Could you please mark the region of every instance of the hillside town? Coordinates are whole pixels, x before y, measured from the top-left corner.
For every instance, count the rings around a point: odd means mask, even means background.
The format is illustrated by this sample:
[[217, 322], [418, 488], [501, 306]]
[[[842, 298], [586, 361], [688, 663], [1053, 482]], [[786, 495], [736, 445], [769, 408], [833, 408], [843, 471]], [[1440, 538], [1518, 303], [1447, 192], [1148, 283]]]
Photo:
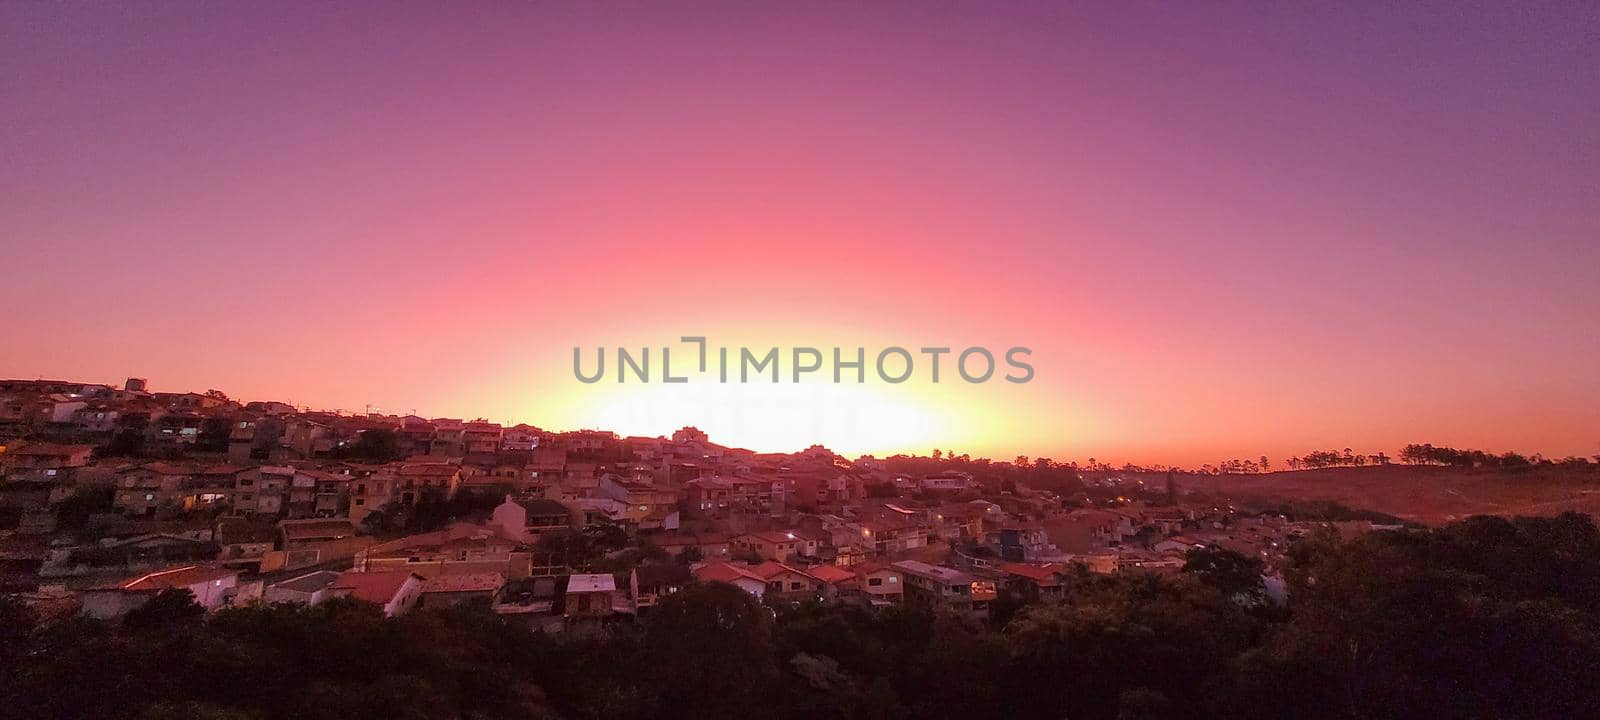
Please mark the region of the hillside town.
[[[166, 590], [187, 589], [207, 611], [258, 602], [315, 604], [337, 596], [369, 601], [398, 616], [418, 607], [473, 606], [545, 629], [628, 620], [692, 582], [725, 582], [770, 605], [815, 601], [878, 608], [905, 603], [982, 619], [996, 606], [1049, 599], [1071, 574], [1177, 573], [1193, 550], [1212, 548], [1260, 560], [1268, 597], [1282, 598], [1276, 567], [1291, 540], [1325, 525], [1200, 501], [1168, 477], [1165, 487], [1124, 487], [1116, 476], [1000, 480], [935, 466], [908, 473], [895, 458], [844, 458], [819, 446], [785, 455], [720, 446], [691, 426], [664, 437], [625, 437], [599, 430], [556, 432], [477, 420], [309, 411], [280, 402], [237, 402], [218, 392], [153, 392], [138, 378], [119, 386], [38, 380], [0, 381], [0, 583], [43, 614], [119, 619]], [[1368, 521], [1344, 521], [1345, 531], [1371, 530]]]

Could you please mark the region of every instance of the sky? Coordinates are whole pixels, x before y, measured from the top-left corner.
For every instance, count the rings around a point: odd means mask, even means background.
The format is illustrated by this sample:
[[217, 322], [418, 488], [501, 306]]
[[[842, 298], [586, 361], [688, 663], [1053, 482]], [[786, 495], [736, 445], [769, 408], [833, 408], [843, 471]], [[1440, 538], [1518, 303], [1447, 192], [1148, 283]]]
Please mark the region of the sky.
[[[1415, 442], [1562, 455], [1600, 453], [1600, 4], [1590, 3], [567, 3], [65, 3], [20, 1], [0, 4], [0, 376], [112, 382], [144, 376], [155, 390], [208, 390], [327, 409], [384, 411], [656, 435], [694, 424], [725, 444], [784, 452], [819, 442], [845, 454], [933, 451], [1184, 465], [1348, 447], [1371, 453]], [[907, 383], [746, 383], [577, 382], [572, 349], [672, 346], [689, 334], [718, 347], [1029, 347], [1036, 377], [1029, 383], [929, 381], [923, 368]]]

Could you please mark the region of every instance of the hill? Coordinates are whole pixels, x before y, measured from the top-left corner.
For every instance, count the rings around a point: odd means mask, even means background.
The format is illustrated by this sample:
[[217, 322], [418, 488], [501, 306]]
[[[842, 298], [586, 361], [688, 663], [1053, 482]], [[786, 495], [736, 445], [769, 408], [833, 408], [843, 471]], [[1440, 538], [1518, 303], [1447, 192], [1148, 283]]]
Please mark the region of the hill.
[[1205, 494], [1220, 492], [1225, 496], [1242, 499], [1289, 501], [1329, 500], [1353, 508], [1376, 511], [1419, 523], [1436, 525], [1479, 514], [1553, 516], [1570, 510], [1600, 516], [1600, 467], [1576, 468], [1545, 466], [1510, 469], [1476, 469], [1447, 467], [1391, 465], [1363, 467], [1346, 467], [1253, 474], [1183, 477], [1179, 482], [1186, 489]]

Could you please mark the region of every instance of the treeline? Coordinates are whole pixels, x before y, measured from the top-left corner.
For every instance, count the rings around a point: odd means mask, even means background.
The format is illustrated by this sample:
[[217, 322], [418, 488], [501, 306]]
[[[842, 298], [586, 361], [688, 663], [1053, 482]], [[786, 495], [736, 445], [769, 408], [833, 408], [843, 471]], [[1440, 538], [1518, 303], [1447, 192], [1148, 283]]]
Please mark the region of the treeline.
[[1308, 452], [1304, 455], [1289, 458], [1286, 463], [1291, 470], [1312, 469], [1347, 466], [1386, 465], [1391, 464], [1391, 458], [1383, 452], [1368, 455], [1355, 453], [1351, 448], [1344, 448], [1342, 452], [1333, 450]]
[[1586, 515], [1543, 519], [1476, 518], [1435, 530], [1369, 534], [1347, 542], [1320, 534], [1296, 543], [1282, 572], [1290, 592], [1286, 608], [1260, 603], [1259, 562], [1223, 551], [1196, 555], [1180, 576], [1080, 574], [1069, 579], [1062, 600], [1028, 605], [1008, 596], [990, 624], [904, 608], [879, 612], [815, 605], [769, 610], [730, 585], [696, 585], [668, 598], [640, 620], [589, 631], [544, 635], [479, 609], [419, 612], [387, 620], [375, 608], [342, 599], [311, 608], [250, 606], [204, 617], [168, 601], [119, 628], [79, 619], [40, 626], [16, 603], [0, 601], [0, 707], [12, 718], [406, 719], [415, 718], [771, 719], [864, 718], [891, 720], [1006, 717], [1026, 720], [1176, 718], [1600, 718], [1600, 533]]
[[1428, 444], [1409, 444], [1400, 451], [1400, 460], [1406, 464], [1425, 465], [1445, 465], [1459, 467], [1520, 468], [1542, 465], [1556, 465], [1582, 467], [1590, 465], [1588, 459], [1572, 456], [1553, 461], [1538, 454], [1527, 456], [1512, 451], [1496, 454], [1474, 449], [1459, 449]]
[[999, 491], [1013, 488], [1019, 483], [1033, 488], [1071, 494], [1082, 490], [1081, 477], [1075, 464], [1061, 464], [1044, 457], [1031, 462], [1025, 457], [1019, 457], [1015, 462], [995, 461], [985, 457], [973, 458], [966, 454], [947, 453], [936, 449], [931, 456], [896, 455], [885, 458], [881, 461], [885, 470], [913, 476], [949, 471], [965, 472], [971, 474], [976, 482], [989, 491]]

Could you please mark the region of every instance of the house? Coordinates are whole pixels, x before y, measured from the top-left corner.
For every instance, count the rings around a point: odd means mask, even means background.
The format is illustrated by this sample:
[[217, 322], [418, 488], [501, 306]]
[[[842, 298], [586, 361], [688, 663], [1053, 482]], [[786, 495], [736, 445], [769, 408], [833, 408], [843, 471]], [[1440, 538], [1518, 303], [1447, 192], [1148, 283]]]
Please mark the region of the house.
[[500, 450], [504, 431], [500, 424], [480, 420], [467, 423], [463, 429], [463, 441], [465, 453], [470, 455], [475, 454], [492, 454]]
[[122, 413], [116, 406], [98, 402], [84, 404], [73, 412], [70, 423], [78, 432], [102, 436], [111, 434], [119, 425]]
[[567, 455], [566, 449], [559, 447], [541, 446], [534, 450], [532, 456], [525, 465], [525, 475], [529, 483], [529, 489], [548, 493], [552, 487], [558, 486], [565, 474]]
[[344, 518], [312, 518], [280, 521], [277, 525], [280, 543], [283, 549], [293, 551], [306, 550], [329, 543], [357, 537], [358, 531], [353, 523]]
[[794, 470], [780, 473], [780, 478], [785, 484], [785, 494], [789, 505], [799, 508], [807, 508], [813, 511], [841, 508], [847, 502], [864, 497], [864, 485], [861, 478], [845, 473], [831, 466], [819, 466], [815, 468]]
[[844, 587], [850, 586], [857, 578], [856, 573], [841, 566], [823, 564], [807, 568], [806, 573], [818, 581], [821, 586], [821, 592], [823, 599], [830, 600], [838, 599], [845, 594]]
[[623, 505], [623, 516], [614, 520], [642, 525], [651, 517], [664, 516], [677, 510], [679, 495], [671, 490], [660, 489], [651, 484], [621, 477], [609, 473], [601, 476], [594, 491], [598, 496], [615, 500]]
[[126, 515], [151, 516], [162, 510], [174, 512], [230, 505], [240, 469], [231, 465], [204, 465], [189, 463], [151, 462], [122, 471], [116, 482], [117, 491], [113, 497], [114, 507]]
[[417, 454], [427, 454], [430, 450], [437, 431], [435, 426], [425, 419], [414, 416], [409, 416], [402, 419], [402, 423], [397, 433], [397, 444], [401, 452], [408, 455]]
[[271, 523], [243, 517], [229, 517], [217, 518], [213, 531], [213, 538], [219, 547], [218, 561], [237, 568], [259, 571], [262, 560], [274, 547], [278, 538], [278, 528]]
[[361, 524], [369, 514], [396, 499], [396, 492], [400, 485], [399, 477], [393, 469], [384, 468], [363, 476], [355, 477], [350, 484], [348, 504], [348, 516], [353, 523]]
[[330, 443], [323, 442], [332, 436], [332, 429], [326, 424], [304, 417], [290, 417], [283, 421], [283, 430], [276, 447], [271, 452], [273, 459], [279, 461], [311, 458], [321, 449]]
[[541, 625], [544, 618], [553, 613], [557, 596], [557, 578], [549, 577], [510, 579], [492, 599], [491, 608], [497, 615], [529, 618], [534, 625]]
[[679, 591], [693, 579], [687, 566], [674, 563], [668, 564], [645, 564], [637, 567], [630, 573], [630, 589], [636, 608], [642, 609], [656, 605], [660, 600]]
[[152, 393], [153, 399], [172, 409], [195, 410], [207, 410], [219, 408], [230, 403], [227, 399], [219, 395], [188, 392], [181, 393]]
[[296, 471], [294, 467], [281, 465], [265, 465], [237, 473], [234, 491], [234, 508], [237, 513], [252, 515], [279, 516], [285, 511]]
[[711, 560], [727, 559], [732, 548], [726, 535], [714, 533], [673, 533], [649, 535], [650, 542], [674, 557], [679, 557], [690, 551], [693, 559]]
[[191, 478], [191, 468], [167, 462], [152, 462], [123, 471], [116, 482], [117, 490], [113, 498], [113, 507], [125, 515], [152, 516], [159, 510], [177, 511], [182, 505], [182, 500]]
[[204, 564], [209, 565], [218, 558], [219, 546], [213, 541], [167, 533], [147, 533], [116, 540], [104, 539], [97, 543], [53, 552], [51, 557], [40, 569], [41, 576], [50, 578], [85, 576], [112, 577], [151, 572], [162, 568]]
[[739, 588], [759, 600], [763, 598], [768, 586], [766, 579], [752, 572], [747, 566], [737, 563], [714, 561], [695, 566], [692, 571], [696, 580], [703, 582], [724, 582]]
[[491, 523], [501, 528], [506, 535], [531, 544], [539, 535], [554, 530], [576, 528], [581, 521], [576, 511], [558, 501], [541, 498], [516, 498], [507, 494], [505, 501], [493, 511]]
[[244, 469], [230, 464], [202, 464], [194, 467], [190, 474], [187, 489], [180, 501], [184, 510], [192, 510], [221, 507], [226, 508], [232, 507], [233, 492], [236, 485], [236, 475]]
[[969, 540], [983, 537], [986, 525], [1004, 520], [1005, 514], [998, 505], [981, 500], [977, 500], [965, 503], [954, 503], [942, 505], [929, 509], [926, 514], [940, 536], [949, 541]]
[[466, 424], [460, 419], [439, 418], [431, 421], [434, 430], [431, 443], [426, 451], [429, 455], [448, 457], [460, 457], [466, 453], [465, 438]]
[[906, 560], [893, 563], [892, 567], [902, 574], [906, 601], [925, 607], [944, 607], [968, 614], [978, 614], [987, 611], [988, 606], [997, 596], [996, 582], [955, 569], [913, 560]]
[[168, 412], [155, 418], [146, 427], [146, 442], [155, 447], [166, 449], [174, 449], [190, 447], [198, 442], [200, 433], [206, 418], [195, 412]]
[[372, 571], [405, 569], [429, 578], [439, 575], [483, 573], [501, 573], [510, 578], [527, 577], [531, 572], [531, 555], [519, 540], [508, 535], [498, 526], [456, 523], [442, 530], [409, 536], [372, 546], [356, 554], [354, 567]]
[[908, 552], [927, 545], [930, 529], [917, 511], [892, 504], [863, 509], [858, 513], [855, 521], [862, 542], [879, 554], [892, 555]]
[[[816, 541], [800, 539], [794, 532], [755, 532], [736, 536], [731, 541], [732, 550], [755, 554], [762, 559], [780, 562], [788, 562], [798, 554], [815, 554]], [[811, 553], [803, 552], [809, 542]]]
[[351, 557], [374, 544], [371, 537], [358, 535], [355, 526], [345, 518], [320, 518], [315, 519], [284, 520], [277, 524], [279, 550], [267, 553], [263, 561], [262, 571], [301, 568]]
[[859, 599], [869, 607], [882, 607], [901, 604], [904, 594], [904, 584], [903, 575], [889, 564], [868, 562], [853, 566], [857, 579], [857, 584], [854, 589], [859, 595]]
[[1065, 553], [1082, 554], [1118, 545], [1136, 532], [1132, 516], [1106, 509], [1077, 509], [1064, 516], [1051, 518], [1045, 521], [1044, 526], [1050, 542]]
[[696, 517], [723, 517], [733, 514], [762, 515], [782, 515], [787, 507], [786, 492], [788, 483], [780, 478], [742, 473], [697, 478], [688, 482], [686, 489], [687, 497], [685, 506], [689, 515]]
[[93, 445], [62, 444], [54, 443], [29, 443], [6, 451], [4, 457], [9, 470], [30, 469], [62, 469], [88, 466], [93, 450]]
[[568, 621], [603, 618], [608, 617], [617, 612], [628, 612], [632, 610], [627, 604], [627, 599], [618, 593], [614, 577], [608, 574], [576, 574], [569, 576], [565, 596], [563, 615]]
[[267, 586], [264, 591], [263, 598], [267, 603], [290, 603], [310, 605], [316, 605], [334, 594], [331, 588], [340, 578], [342, 573], [324, 570], [305, 574]]
[[192, 593], [196, 602], [209, 612], [233, 603], [239, 587], [237, 570], [212, 565], [182, 565], [139, 575], [132, 578], [88, 589], [80, 593], [84, 613], [90, 617], [106, 620], [120, 618], [129, 612], [143, 605], [163, 590], [172, 589], [185, 589]]
[[408, 462], [401, 465], [396, 472], [398, 483], [396, 488], [398, 501], [407, 505], [415, 504], [424, 492], [435, 492], [447, 498], [453, 497], [461, 482], [460, 466], [457, 462], [431, 461], [427, 462]]
[[428, 579], [423, 587], [421, 604], [427, 608], [449, 607], [481, 601], [487, 607], [506, 583], [506, 576], [501, 573], [463, 573], [455, 574], [437, 575]]
[[959, 492], [975, 488], [976, 484], [971, 474], [952, 470], [925, 476], [920, 480], [919, 485], [922, 490], [929, 492]]
[[349, 597], [381, 606], [386, 617], [402, 616], [417, 604], [426, 581], [423, 577], [407, 570], [392, 570], [369, 572], [351, 570], [343, 573], [327, 589], [328, 597]]
[[1029, 602], [1058, 599], [1064, 594], [1064, 579], [1069, 571], [1066, 566], [1055, 564], [1036, 565], [1017, 563], [1004, 563], [995, 568], [1004, 575], [1005, 588], [1014, 595]]
[[505, 429], [501, 436], [501, 442], [500, 449], [507, 452], [532, 451], [539, 447], [540, 437], [540, 432], [537, 428], [524, 424], [520, 424], [513, 427]]
[[820, 598], [823, 583], [816, 578], [794, 567], [778, 562], [770, 560], [750, 568], [750, 572], [761, 578], [766, 584], [766, 590], [762, 598], [769, 601], [796, 602]]

